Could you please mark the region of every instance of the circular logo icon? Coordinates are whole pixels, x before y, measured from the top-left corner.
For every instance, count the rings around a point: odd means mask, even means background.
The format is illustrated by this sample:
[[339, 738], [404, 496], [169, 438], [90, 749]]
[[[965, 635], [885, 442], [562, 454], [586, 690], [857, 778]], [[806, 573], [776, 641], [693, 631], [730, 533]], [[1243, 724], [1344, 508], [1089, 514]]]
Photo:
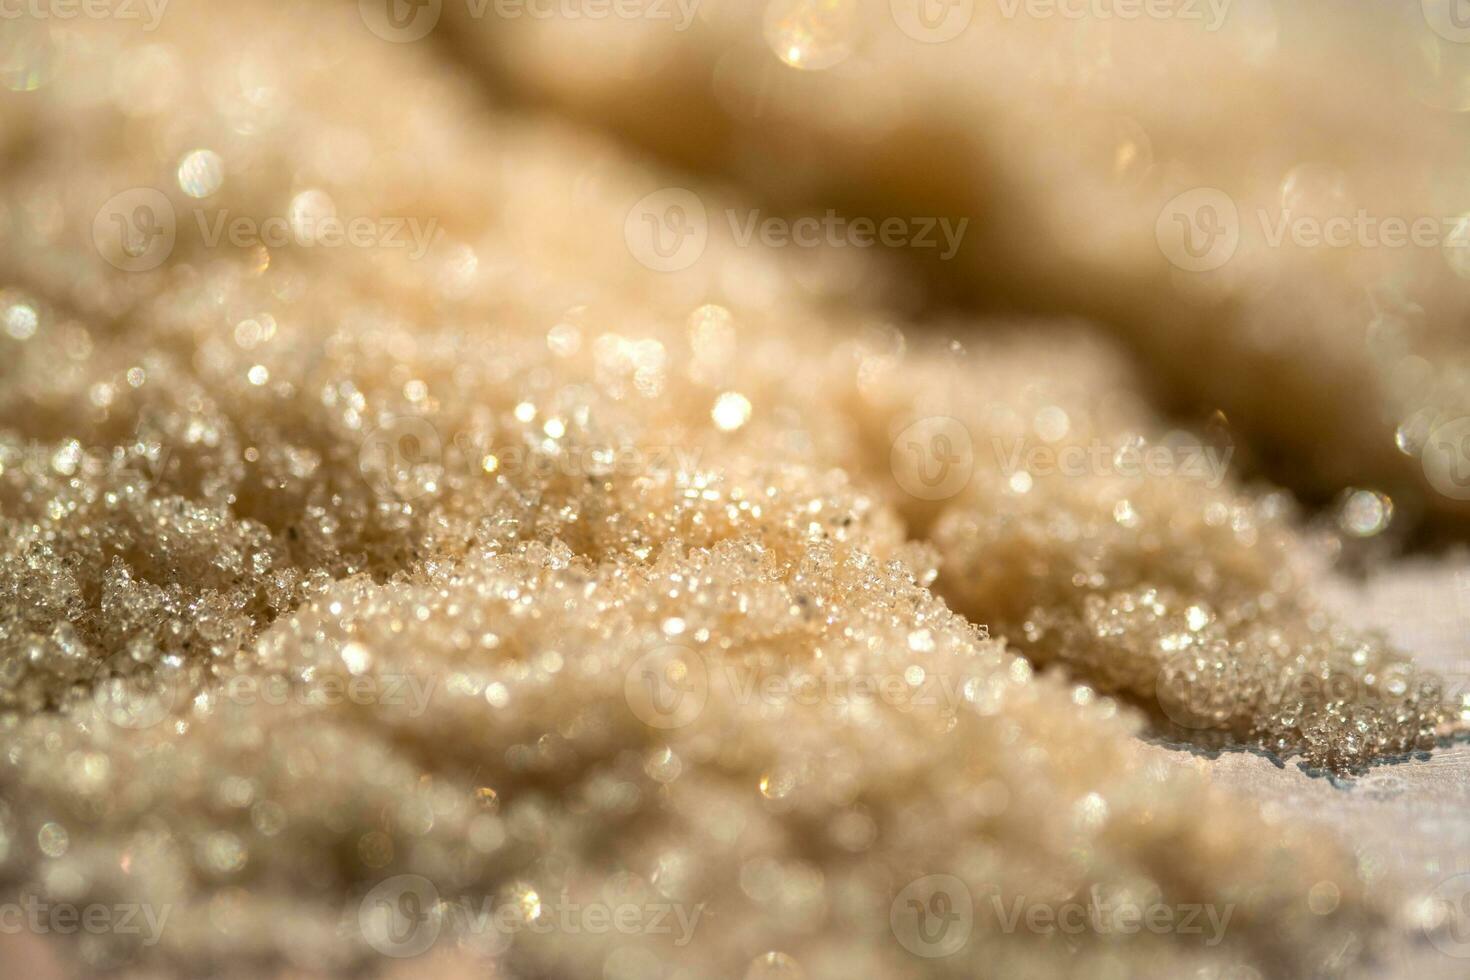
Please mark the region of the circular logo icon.
[[152, 663], [137, 662], [125, 651], [119, 651], [100, 663], [93, 673], [92, 693], [94, 705], [99, 714], [118, 727], [135, 730], [150, 727], [169, 717], [178, 698], [179, 678], [174, 672], [164, 670]]
[[1216, 662], [1192, 652], [1185, 651], [1174, 655], [1161, 664], [1156, 679], [1156, 699], [1165, 716], [1171, 721], [1183, 728], [1198, 731], [1222, 727], [1233, 712], [1233, 671], [1222, 662]]
[[793, 68], [806, 71], [819, 71], [831, 68], [845, 61], [853, 53], [860, 26], [858, 0], [768, 0], [763, 16], [763, 32], [769, 48], [781, 61]]
[[704, 709], [708, 696], [708, 672], [700, 656], [684, 646], [668, 645], [638, 657], [625, 674], [624, 693], [630, 708], [636, 717], [650, 727], [663, 730], [681, 728], [693, 722]]
[[123, 191], [108, 199], [95, 215], [92, 230], [93, 242], [99, 253], [110, 265], [127, 272], [142, 272], [156, 268], [170, 256], [176, 242], [177, 226], [175, 211], [166, 195], [154, 188], [140, 187]]
[[912, 954], [926, 958], [938, 958], [954, 955], [965, 946], [973, 929], [974, 916], [971, 892], [960, 879], [950, 875], [936, 874], [917, 879], [902, 890], [893, 901], [890, 911], [890, 926], [899, 943]]
[[925, 43], [941, 43], [954, 39], [964, 32], [972, 22], [975, 10], [975, 0], [890, 0], [890, 9], [893, 20], [904, 34], [913, 39]]
[[1175, 196], [1163, 207], [1156, 222], [1156, 238], [1163, 255], [1176, 267], [1189, 272], [1203, 272], [1218, 269], [1232, 258], [1239, 245], [1240, 227], [1238, 211], [1233, 200], [1222, 191], [1212, 188], [1197, 188]]
[[974, 465], [973, 443], [968, 429], [960, 420], [945, 416], [933, 416], [917, 420], [901, 431], [892, 443], [890, 457], [891, 470], [897, 483], [907, 492], [920, 499], [930, 500], [948, 499], [963, 490], [970, 480]]
[[1470, 417], [1461, 417], [1444, 423], [1432, 430], [1422, 452], [1422, 464], [1427, 480], [1435, 490], [1444, 496], [1459, 500], [1470, 500]]
[[431, 881], [421, 876], [409, 874], [395, 876], [380, 883], [367, 893], [360, 904], [358, 914], [359, 927], [367, 944], [383, 955], [396, 958], [412, 958], [424, 953], [437, 942], [443, 922], [439, 893]]
[[1443, 881], [1430, 893], [1428, 914], [1424, 923], [1424, 930], [1431, 942], [1442, 952], [1454, 958], [1470, 958], [1470, 873], [1461, 873]]
[[421, 497], [433, 492], [442, 473], [443, 448], [438, 432], [427, 419], [417, 416], [397, 416], [389, 419], [366, 435], [359, 451], [359, 468], [365, 479], [379, 496], [406, 501]]
[[630, 252], [639, 263], [654, 271], [673, 272], [689, 268], [701, 257], [708, 243], [709, 232], [707, 212], [701, 198], [685, 188], [665, 188], [645, 196], [628, 212], [624, 229], [625, 240]]
[[1470, 0], [1421, 0], [1421, 7], [1426, 23], [1438, 36], [1455, 43], [1470, 43]]
[[367, 29], [380, 39], [394, 43], [408, 43], [422, 39], [438, 24], [442, 11], [442, 0], [358, 0], [359, 14]]

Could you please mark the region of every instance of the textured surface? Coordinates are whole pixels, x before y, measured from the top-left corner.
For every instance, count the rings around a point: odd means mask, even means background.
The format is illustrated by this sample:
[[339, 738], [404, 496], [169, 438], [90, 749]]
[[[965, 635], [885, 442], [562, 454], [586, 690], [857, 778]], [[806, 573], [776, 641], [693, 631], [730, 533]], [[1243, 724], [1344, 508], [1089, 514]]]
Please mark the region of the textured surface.
[[[174, 915], [156, 947], [85, 936], [65, 949], [90, 968], [132, 960], [149, 973], [390, 970], [430, 924], [503, 972], [526, 976], [853, 975], [1282, 975], [1344, 972], [1415, 926], [1412, 898], [1379, 863], [1365, 862], [1329, 783], [1240, 754], [1210, 764], [1138, 741], [1149, 730], [1252, 740], [1345, 771], [1432, 741], [1460, 711], [1390, 682], [1406, 655], [1322, 612], [1312, 587], [1343, 542], [1305, 529], [1287, 495], [1246, 487], [1231, 473], [1119, 472], [1122, 451], [1204, 452], [1202, 438], [1168, 430], [1124, 356], [1076, 322], [1039, 338], [1015, 322], [913, 323], [913, 284], [884, 260], [831, 248], [786, 250], [714, 237], [690, 268], [663, 273], [636, 246], [628, 215], [671, 176], [566, 123], [493, 110], [435, 47], [383, 44], [352, 7], [179, 3], [160, 34], [141, 39], [115, 24], [56, 28], [8, 97], [0, 380], [1, 662], [0, 883], [57, 900], [168, 904]], [[1232, 910], [1225, 934], [1057, 935], [1003, 924], [988, 895], [1049, 906], [1093, 898]], [[687, 944], [651, 930], [567, 930], [556, 897], [582, 904], [669, 908], [709, 917]], [[324, 221], [433, 222], [422, 242], [326, 242]], [[450, 917], [460, 897], [507, 913], [520, 932], [466, 935]], [[976, 903], [956, 948], [927, 937], [913, 908], [947, 917], [962, 892]], [[1001, 451], [1013, 441], [1050, 452], [1104, 447], [1077, 473]], [[1370, 540], [1389, 524], [1389, 500], [1369, 493], [1342, 526]], [[222, 215], [285, 233], [281, 243], [211, 235]], [[1340, 838], [1281, 804], [1295, 793], [1344, 830]], [[711, 206], [741, 207], [735, 191], [698, 184]], [[1402, 849], [1438, 842], [1419, 827]]]
[[[1410, 904], [1452, 877], [1470, 872], [1470, 825], [1464, 817], [1470, 804], [1470, 746], [1460, 744], [1431, 756], [1376, 769], [1359, 779], [1336, 784], [1324, 778], [1310, 778], [1297, 767], [1278, 768], [1265, 759], [1243, 754], [1225, 754], [1207, 763], [1218, 782], [1275, 808], [1278, 814], [1292, 814], [1333, 826], [1353, 846], [1362, 862], [1399, 877], [1408, 886]], [[1416, 650], [1424, 664], [1442, 672], [1449, 682], [1462, 688], [1470, 679], [1464, 640], [1470, 633], [1470, 559], [1454, 557], [1437, 560], [1414, 560], [1383, 571], [1356, 585], [1338, 581], [1331, 589], [1331, 604], [1362, 625], [1382, 628], [1396, 642]], [[1458, 944], [1451, 956], [1412, 930], [1404, 944], [1364, 971], [1374, 977], [1458, 978], [1465, 975], [1468, 951]]]

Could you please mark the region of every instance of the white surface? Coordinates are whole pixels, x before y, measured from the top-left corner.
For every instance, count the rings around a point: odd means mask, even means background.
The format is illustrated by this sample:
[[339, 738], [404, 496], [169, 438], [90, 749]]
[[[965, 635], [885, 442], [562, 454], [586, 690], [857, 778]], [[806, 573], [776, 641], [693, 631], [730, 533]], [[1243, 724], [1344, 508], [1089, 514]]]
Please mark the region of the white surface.
[[[1378, 767], [1353, 781], [1338, 781], [1308, 775], [1293, 761], [1281, 767], [1259, 754], [1229, 751], [1205, 763], [1221, 784], [1247, 796], [1282, 807], [1290, 819], [1313, 819], [1336, 830], [1355, 849], [1363, 866], [1380, 870], [1384, 888], [1394, 879], [1412, 895], [1426, 895], [1448, 877], [1470, 871], [1470, 744], [1461, 742], [1423, 758]], [[1330, 603], [1349, 623], [1383, 630], [1399, 647], [1413, 652], [1422, 663], [1442, 672], [1461, 692], [1470, 686], [1470, 554], [1453, 558], [1411, 561], [1385, 570], [1362, 583], [1332, 582], [1327, 590]], [[1470, 976], [1470, 956], [1459, 958], [1440, 950], [1419, 929], [1409, 929], [1385, 958], [1353, 973], [1353, 977], [1463, 980]], [[1160, 747], [1178, 765], [1199, 765], [1198, 756]], [[1470, 910], [1463, 910], [1462, 932], [1470, 935]]]

